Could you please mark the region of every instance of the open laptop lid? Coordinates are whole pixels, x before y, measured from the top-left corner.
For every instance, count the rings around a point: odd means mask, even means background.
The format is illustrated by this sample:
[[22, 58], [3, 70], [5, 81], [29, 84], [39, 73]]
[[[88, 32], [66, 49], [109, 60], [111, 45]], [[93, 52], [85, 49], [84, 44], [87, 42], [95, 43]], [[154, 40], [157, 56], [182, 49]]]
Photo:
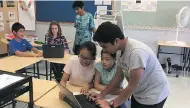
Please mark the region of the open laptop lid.
[[79, 108], [83, 108], [81, 106], [71, 91], [70, 91], [65, 87], [61, 85], [61, 84], [56, 81], [56, 82], [60, 89], [61, 93], [63, 93], [68, 100], [73, 104]]

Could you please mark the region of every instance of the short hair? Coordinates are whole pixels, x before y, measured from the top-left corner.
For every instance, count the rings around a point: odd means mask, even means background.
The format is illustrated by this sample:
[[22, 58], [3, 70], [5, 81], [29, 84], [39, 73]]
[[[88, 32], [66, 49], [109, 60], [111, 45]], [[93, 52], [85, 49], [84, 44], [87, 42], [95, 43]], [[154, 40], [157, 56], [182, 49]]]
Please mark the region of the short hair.
[[79, 51], [86, 48], [90, 53], [92, 57], [94, 57], [95, 60], [97, 50], [96, 49], [96, 45], [94, 43], [90, 41], [85, 41], [87, 42], [82, 43], [80, 46], [79, 50], [77, 51]]
[[103, 51], [103, 49], [102, 48], [101, 55], [102, 57], [103, 53], [109, 54], [114, 60], [116, 57], [116, 53], [113, 54]]
[[21, 23], [17, 22], [13, 24], [11, 30], [12, 28], [12, 33], [13, 31], [18, 32], [19, 29], [24, 29], [25, 31], [25, 28]]
[[58, 31], [57, 36], [62, 36], [62, 32], [59, 22], [55, 21], [52, 21], [50, 24], [48, 32], [48, 36], [53, 36], [51, 27], [53, 26], [51, 25], [55, 25], [58, 26]]
[[124, 35], [120, 28], [116, 25], [108, 21], [109, 22], [105, 22], [100, 25], [94, 35], [93, 38], [94, 41], [106, 43], [110, 43], [114, 44], [114, 42], [116, 38], [123, 39], [124, 39], [125, 36]]
[[74, 1], [73, 6], [72, 4], [73, 9], [77, 8], [77, 7], [82, 9], [84, 6], [84, 2], [82, 1]]

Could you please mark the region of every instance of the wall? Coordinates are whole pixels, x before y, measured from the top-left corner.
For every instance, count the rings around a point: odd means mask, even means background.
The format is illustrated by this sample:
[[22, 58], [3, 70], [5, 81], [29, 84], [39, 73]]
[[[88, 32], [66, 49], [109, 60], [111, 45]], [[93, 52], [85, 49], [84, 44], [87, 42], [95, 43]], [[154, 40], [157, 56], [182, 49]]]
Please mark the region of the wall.
[[[146, 30], [142, 30], [126, 29], [125, 31], [127, 36], [141, 41], [148, 45], [150, 47], [151, 47], [154, 52], [157, 53], [157, 46], [156, 42], [159, 40], [174, 40], [175, 38], [175, 32], [167, 31], [160, 31]], [[43, 41], [44, 39], [44, 35], [47, 31], [49, 26], [49, 23], [41, 23], [41, 22], [36, 24], [36, 31], [34, 32], [30, 31], [26, 31], [26, 34], [34, 34], [39, 37], [39, 40]], [[69, 40], [73, 40], [71, 44], [69, 45], [70, 49], [72, 49], [73, 41], [74, 41], [75, 29], [73, 24], [62, 24], [61, 26], [64, 36]], [[159, 60], [162, 64], [164, 62], [165, 58], [170, 57], [171, 57], [172, 61], [172, 64], [179, 64], [180, 58], [178, 55], [161, 55]], [[179, 36], [179, 40], [181, 41], [190, 42], [190, 37], [189, 35], [190, 33], [180, 32]], [[180, 53], [180, 48], [170, 47], [166, 48], [163, 48], [163, 51], [168, 51]], [[98, 48], [98, 50], [100, 53], [101, 48]], [[98, 56], [100, 56], [100, 55], [98, 52]]]

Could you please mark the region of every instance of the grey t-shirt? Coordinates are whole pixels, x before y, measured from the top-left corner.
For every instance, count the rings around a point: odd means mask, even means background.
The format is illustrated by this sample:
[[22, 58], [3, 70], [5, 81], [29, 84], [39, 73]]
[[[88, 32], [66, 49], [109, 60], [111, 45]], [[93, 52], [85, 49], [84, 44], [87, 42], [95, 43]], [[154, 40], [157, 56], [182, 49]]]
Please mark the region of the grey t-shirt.
[[140, 80], [139, 84], [137, 88], [133, 94], [134, 98], [140, 103], [142, 104], [149, 105], [157, 104], [164, 100], [169, 94], [169, 86], [167, 78], [155, 54], [154, 53], [148, 46], [141, 42], [130, 38], [128, 38], [128, 41], [126, 45], [124, 53], [123, 52], [122, 56], [120, 52], [117, 53], [118, 63], [119, 67], [121, 67], [123, 72], [124, 72], [125, 77], [128, 78], [130, 74], [130, 71], [141, 67], [142, 68], [144, 68], [144, 71]]

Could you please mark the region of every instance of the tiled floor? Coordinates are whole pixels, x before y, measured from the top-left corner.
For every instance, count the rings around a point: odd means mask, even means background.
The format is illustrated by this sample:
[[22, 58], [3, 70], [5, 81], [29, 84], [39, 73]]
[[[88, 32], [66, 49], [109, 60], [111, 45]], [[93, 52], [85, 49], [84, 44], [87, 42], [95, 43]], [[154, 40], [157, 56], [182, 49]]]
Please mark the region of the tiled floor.
[[[165, 108], [190, 108], [190, 77], [179, 77], [179, 78], [168, 76], [168, 78], [170, 85], [171, 92], [169, 97], [168, 98], [164, 107]], [[25, 105], [25, 103], [20, 103], [20, 101], [17, 105], [17, 108], [23, 108]], [[39, 66], [41, 67], [40, 72], [41, 73], [46, 72], [42, 70], [45, 70], [43, 69], [42, 69], [44, 65]], [[11, 106], [9, 107], [5, 107], [7, 108], [11, 108]], [[40, 77], [43, 78], [45, 79], [45, 77]], [[56, 106], [54, 107], [56, 108]], [[26, 106], [25, 108], [27, 108]]]

